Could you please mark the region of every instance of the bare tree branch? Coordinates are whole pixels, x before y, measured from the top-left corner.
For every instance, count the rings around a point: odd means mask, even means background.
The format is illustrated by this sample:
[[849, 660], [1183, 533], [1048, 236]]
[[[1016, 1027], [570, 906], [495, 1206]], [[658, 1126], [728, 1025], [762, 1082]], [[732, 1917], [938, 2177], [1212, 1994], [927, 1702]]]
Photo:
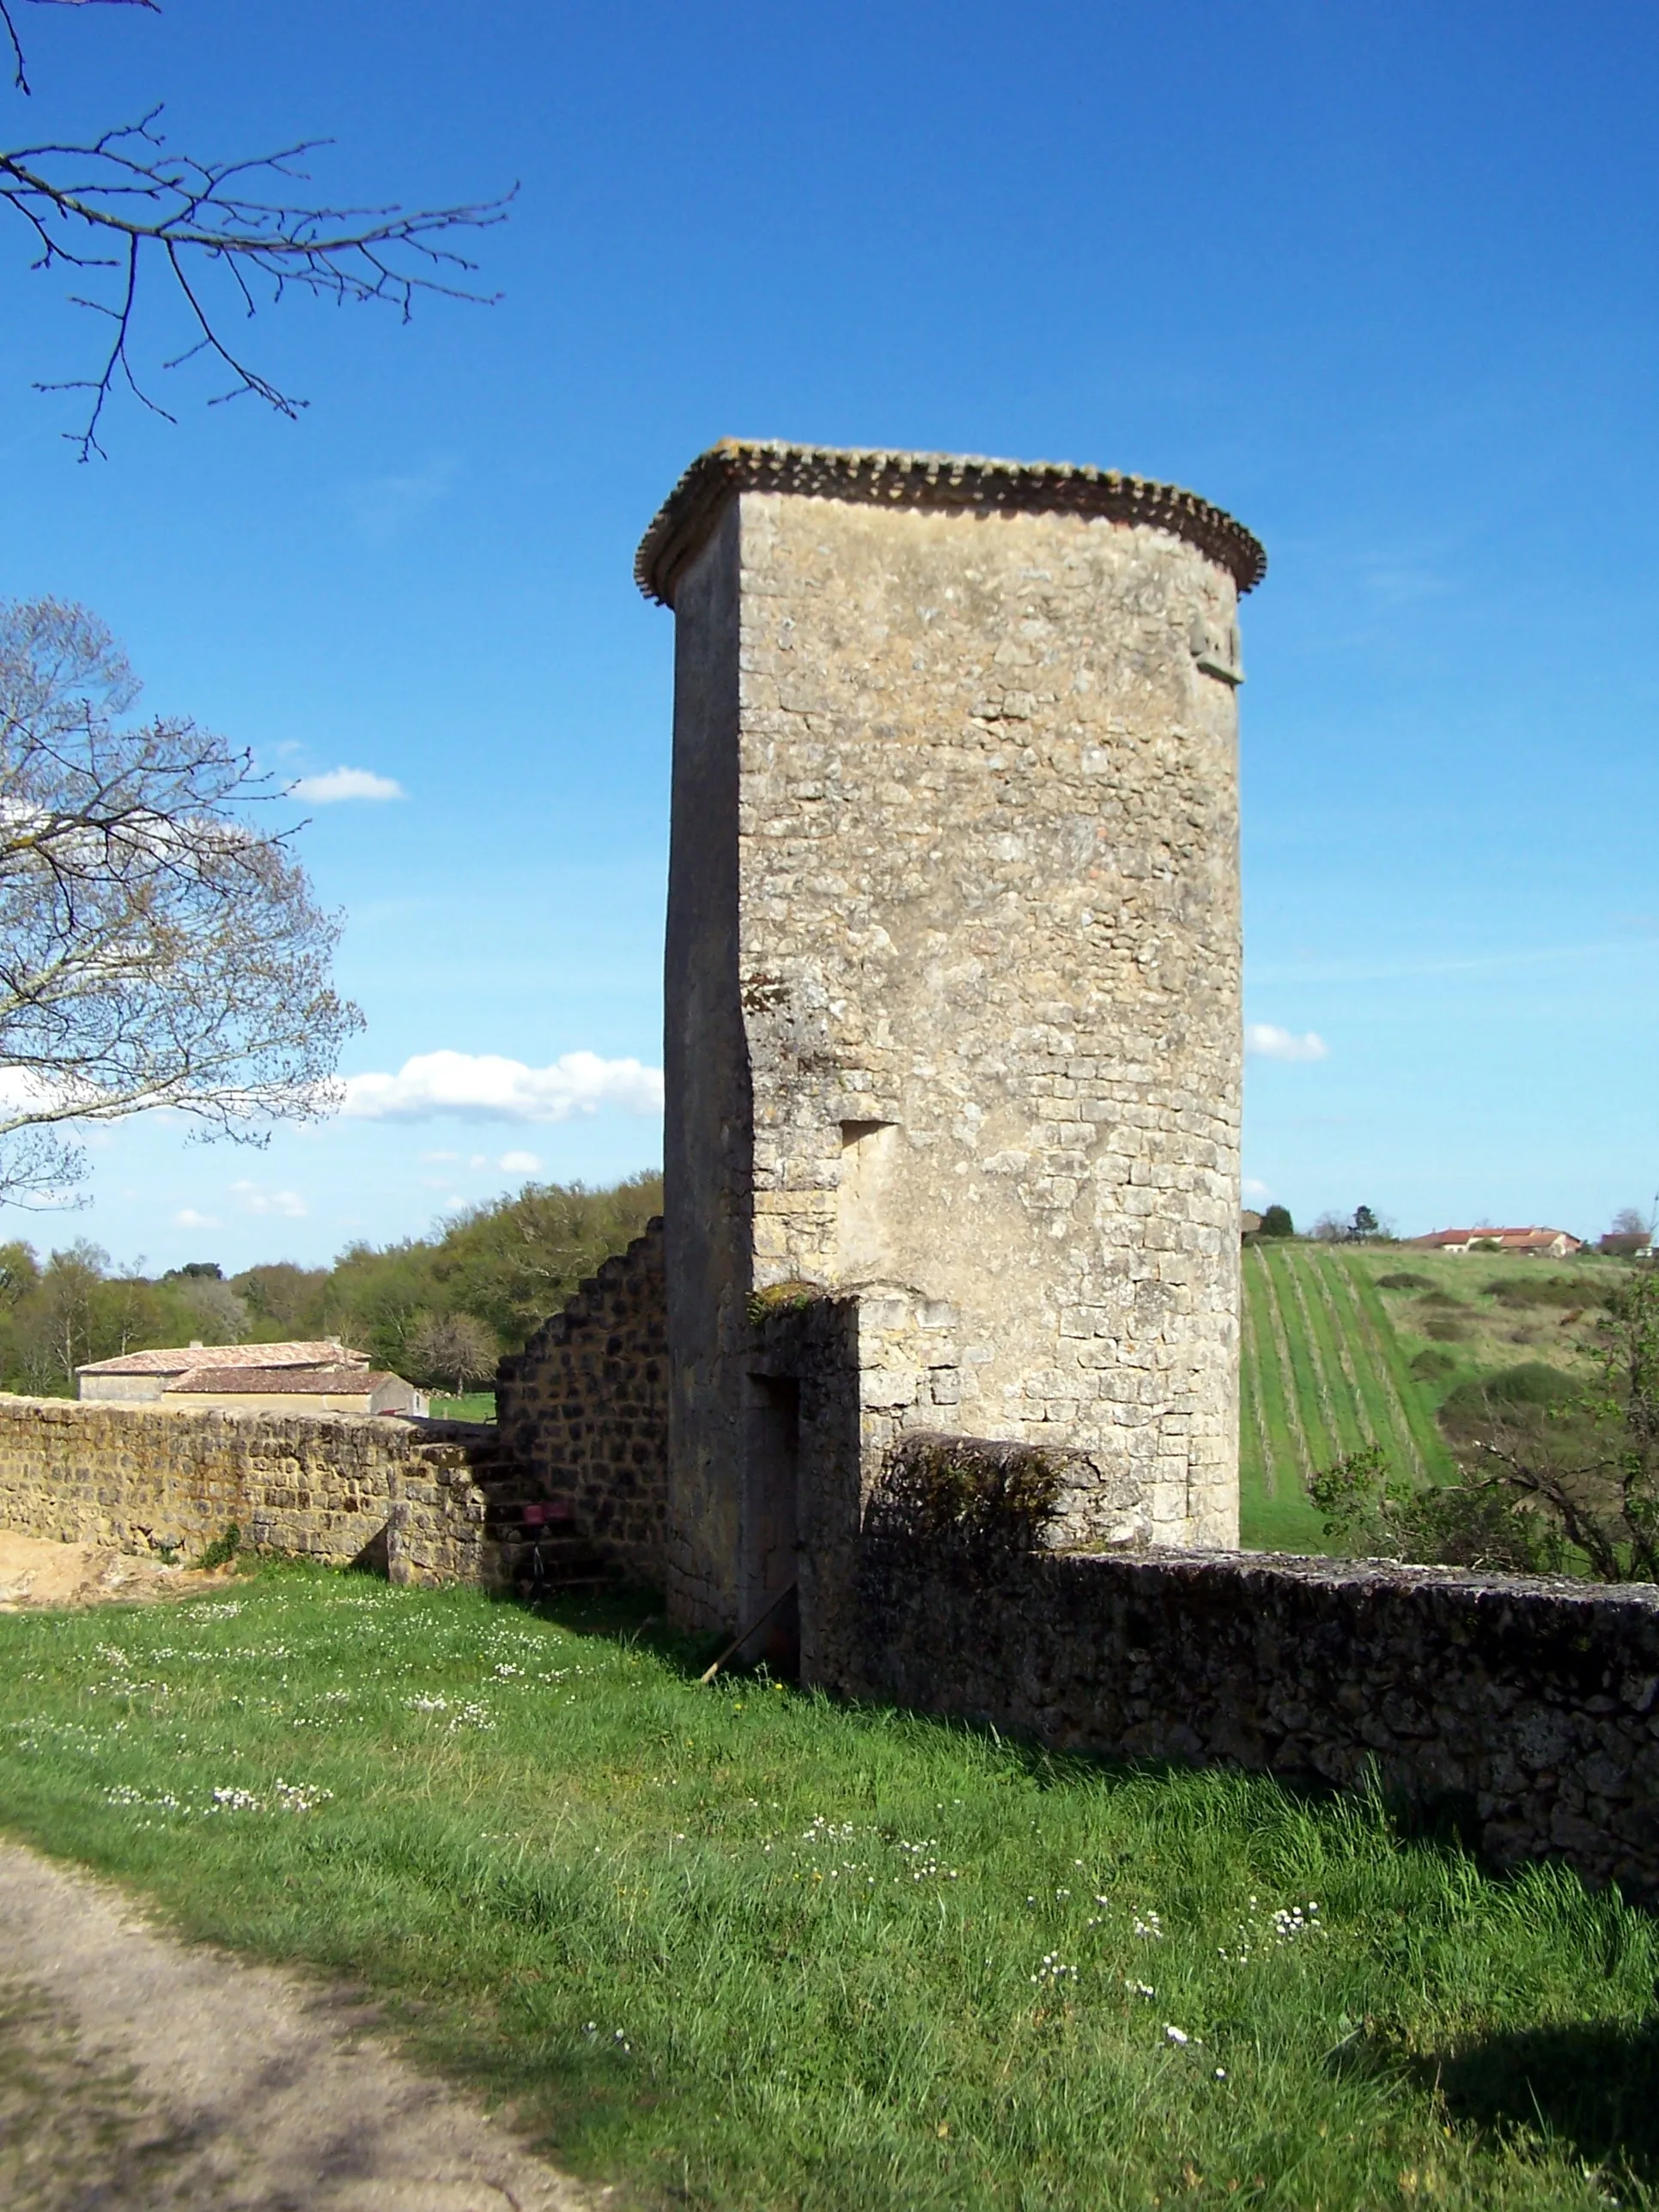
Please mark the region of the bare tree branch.
[[185, 720], [125, 720], [137, 689], [109, 635], [85, 611], [51, 602], [0, 608], [0, 1195], [59, 1191], [81, 1164], [65, 1131], [164, 1105], [191, 1115], [213, 1133], [257, 1136], [260, 1122], [328, 1111], [338, 1049], [362, 1018], [333, 989], [330, 972], [340, 924], [319, 908], [289, 848], [292, 831], [256, 828], [247, 810], [273, 796], [247, 755]]
[[[70, 293], [71, 302], [107, 319], [111, 331], [95, 375], [37, 383], [37, 390], [86, 392], [88, 410], [80, 429], [66, 433], [83, 461], [104, 452], [98, 433], [118, 385], [167, 420], [173, 417], [142, 384], [131, 353], [143, 272], [158, 264], [188, 321], [191, 341], [160, 364], [167, 371], [203, 356], [219, 363], [230, 380], [210, 404], [249, 394], [292, 420], [307, 403], [261, 374], [225, 334], [229, 318], [252, 319], [262, 296], [276, 305], [292, 289], [341, 303], [389, 303], [406, 322], [421, 293], [488, 304], [495, 297], [470, 284], [477, 265], [453, 243], [459, 235], [501, 223], [517, 188], [495, 199], [434, 209], [311, 204], [282, 187], [311, 181], [303, 161], [331, 141], [310, 139], [251, 160], [211, 161], [171, 150], [159, 128], [160, 107], [85, 144], [47, 141], [0, 151], [0, 203], [22, 222], [33, 245], [32, 268], [47, 273], [59, 266], [94, 279], [86, 290]], [[16, 88], [29, 91], [11, 0], [0, 0], [0, 22], [13, 50]], [[137, 4], [154, 9], [156, 0], [33, 0], [33, 4]]]
[[1626, 1578], [1615, 1540], [1595, 1515], [1581, 1508], [1568, 1484], [1604, 1473], [1610, 1462], [1603, 1460], [1573, 1470], [1565, 1477], [1522, 1460], [1516, 1453], [1485, 1440], [1476, 1440], [1473, 1449], [1498, 1462], [1504, 1473], [1478, 1487], [1504, 1486], [1540, 1501], [1556, 1515], [1571, 1542], [1589, 1559], [1600, 1578], [1611, 1583]]
[[[27, 95], [33, 90], [27, 81], [24, 52], [9, 0], [0, 0], [0, 26], [3, 27], [13, 59], [15, 88]], [[118, 5], [137, 5], [155, 13], [161, 12], [159, 0], [92, 0], [92, 4]], [[82, 5], [88, 3], [88, 0], [32, 0], [32, 5]]]

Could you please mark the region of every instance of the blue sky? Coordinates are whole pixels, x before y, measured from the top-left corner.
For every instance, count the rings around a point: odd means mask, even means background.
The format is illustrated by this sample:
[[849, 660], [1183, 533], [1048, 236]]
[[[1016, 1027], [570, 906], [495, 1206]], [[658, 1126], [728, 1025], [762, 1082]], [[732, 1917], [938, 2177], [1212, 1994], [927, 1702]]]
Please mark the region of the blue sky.
[[332, 135], [316, 177], [337, 198], [444, 202], [521, 185], [510, 222], [480, 241], [495, 307], [427, 307], [404, 329], [389, 314], [290, 307], [252, 326], [255, 358], [312, 401], [301, 422], [199, 404], [215, 387], [191, 369], [170, 377], [179, 427], [118, 410], [106, 462], [76, 465], [69, 405], [30, 382], [85, 371], [93, 333], [0, 224], [0, 594], [82, 599], [126, 641], [154, 708], [190, 712], [251, 744], [284, 779], [356, 769], [407, 794], [313, 802], [303, 852], [323, 896], [349, 915], [340, 974], [368, 1018], [346, 1072], [391, 1077], [430, 1054], [468, 1055], [368, 1094], [404, 1111], [277, 1133], [267, 1152], [188, 1145], [162, 1121], [104, 1133], [83, 1212], [0, 1219], [0, 1234], [96, 1237], [122, 1261], [326, 1259], [349, 1239], [419, 1234], [445, 1209], [544, 1176], [601, 1178], [657, 1159], [649, 1076], [590, 1065], [512, 1080], [471, 1061], [658, 1063], [672, 621], [633, 590], [633, 546], [690, 455], [725, 434], [1091, 461], [1184, 483], [1238, 514], [1267, 544], [1270, 575], [1246, 607], [1243, 709], [1249, 1021], [1246, 1176], [1303, 1218], [1365, 1201], [1408, 1231], [1471, 1219], [1546, 1221], [1590, 1233], [1659, 1187], [1652, 842], [1659, 696], [1655, 459], [1657, 18], [1638, 5], [1028, 4], [493, 6], [167, 0], [165, 10], [25, 8], [37, 96], [6, 106], [11, 142], [107, 123], [163, 99], [178, 143], [229, 152]]

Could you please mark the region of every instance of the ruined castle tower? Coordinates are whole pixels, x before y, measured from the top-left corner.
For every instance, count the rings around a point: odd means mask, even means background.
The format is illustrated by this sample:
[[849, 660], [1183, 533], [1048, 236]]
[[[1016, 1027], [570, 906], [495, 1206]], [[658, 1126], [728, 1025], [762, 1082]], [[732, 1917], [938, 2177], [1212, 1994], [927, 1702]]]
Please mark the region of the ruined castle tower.
[[676, 611], [677, 647], [665, 1059], [672, 1604], [687, 1624], [746, 1620], [793, 1573], [802, 1386], [760, 1343], [764, 1291], [795, 1283], [841, 1298], [863, 1454], [907, 1426], [1063, 1446], [1086, 1470], [1066, 1492], [1071, 1533], [1093, 1540], [1223, 1546], [1237, 1540], [1237, 1233], [1241, 1035], [1237, 781], [1237, 599], [1264, 572], [1261, 548], [1237, 522], [1187, 492], [1088, 468], [724, 441], [693, 463], [646, 534], [636, 566], [641, 588]]

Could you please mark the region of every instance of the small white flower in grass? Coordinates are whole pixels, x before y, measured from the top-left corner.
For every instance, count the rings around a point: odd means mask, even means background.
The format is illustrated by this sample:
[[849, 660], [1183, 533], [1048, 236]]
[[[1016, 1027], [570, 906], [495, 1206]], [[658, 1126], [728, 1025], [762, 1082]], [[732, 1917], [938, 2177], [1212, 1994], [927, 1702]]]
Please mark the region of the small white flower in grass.
[[274, 1784], [278, 1809], [294, 1813], [308, 1813], [315, 1809], [318, 1805], [332, 1798], [333, 1791], [311, 1785], [290, 1784], [280, 1779]]
[[1310, 1901], [1305, 1907], [1299, 1905], [1279, 1909], [1272, 1915], [1275, 1942], [1283, 1945], [1309, 1934], [1323, 1935], [1327, 1932], [1319, 1919], [1319, 1907], [1316, 1902]]
[[1131, 1992], [1149, 2000], [1156, 1996], [1155, 1987], [1127, 1977], [1124, 1980], [1124, 1986]]
[[1038, 1971], [1029, 1977], [1032, 1984], [1054, 1986], [1060, 1984], [1068, 1979], [1074, 1983], [1077, 1978], [1077, 1967], [1063, 1963], [1057, 1954], [1043, 1954]]
[[1218, 2081], [1224, 2081], [1228, 2078], [1225, 2068], [1218, 2067], [1214, 2070], [1214, 2078]]
[[1160, 1917], [1156, 1910], [1149, 1910], [1144, 1917], [1137, 1913], [1133, 1918], [1133, 1932], [1137, 1938], [1147, 1941], [1163, 1941], [1164, 1934]]
[[1164, 2031], [1165, 2040], [1171, 2044], [1182, 2046], [1188, 2045], [1193, 2040], [1188, 2033], [1176, 2025], [1166, 2023]]

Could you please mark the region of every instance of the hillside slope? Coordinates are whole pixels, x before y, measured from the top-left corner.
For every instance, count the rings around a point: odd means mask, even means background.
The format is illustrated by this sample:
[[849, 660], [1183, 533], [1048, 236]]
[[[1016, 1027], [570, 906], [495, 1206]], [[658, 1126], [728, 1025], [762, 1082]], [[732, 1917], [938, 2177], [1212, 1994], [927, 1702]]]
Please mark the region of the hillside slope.
[[1305, 1497], [1308, 1475], [1344, 1454], [1376, 1443], [1395, 1468], [1418, 1480], [1446, 1480], [1455, 1470], [1435, 1418], [1443, 1398], [1460, 1382], [1520, 1362], [1545, 1362], [1586, 1380], [1598, 1366], [1598, 1322], [1607, 1296], [1623, 1278], [1623, 1264], [1584, 1255], [1554, 1266], [1504, 1255], [1449, 1258], [1397, 1246], [1341, 1247], [1273, 1240], [1247, 1246], [1242, 1255], [1241, 1536], [1247, 1546], [1310, 1551], [1323, 1548], [1323, 1527]]
[[1298, 1550], [1323, 1548], [1322, 1524], [1306, 1498], [1309, 1475], [1344, 1454], [1377, 1443], [1395, 1467], [1420, 1481], [1449, 1478], [1453, 1467], [1435, 1420], [1435, 1394], [1413, 1377], [1409, 1358], [1364, 1259], [1328, 1247], [1276, 1242], [1248, 1246], [1243, 1255], [1243, 1329], [1241, 1391], [1241, 1512], [1243, 1540], [1248, 1545]]

